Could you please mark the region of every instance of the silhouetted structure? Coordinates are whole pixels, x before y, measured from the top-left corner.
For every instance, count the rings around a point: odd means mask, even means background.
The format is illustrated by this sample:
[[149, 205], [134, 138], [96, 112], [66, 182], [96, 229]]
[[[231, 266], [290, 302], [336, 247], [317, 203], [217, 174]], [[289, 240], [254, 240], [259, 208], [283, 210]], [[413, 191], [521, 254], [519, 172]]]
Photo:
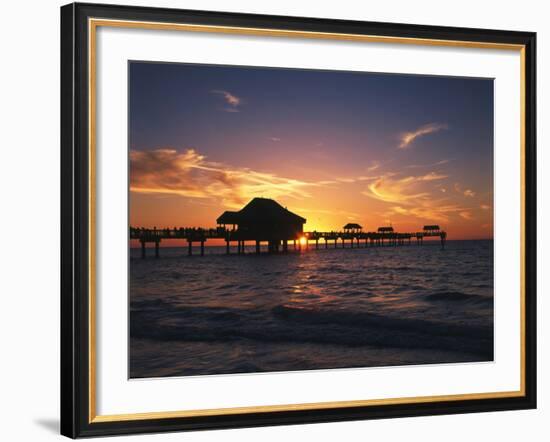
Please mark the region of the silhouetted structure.
[[349, 223], [344, 226], [342, 231], [318, 232], [304, 232], [303, 229], [306, 219], [288, 210], [272, 199], [262, 198], [255, 198], [239, 211], [226, 211], [217, 218], [218, 227], [212, 228], [180, 227], [157, 229], [130, 227], [130, 238], [140, 240], [142, 256], [145, 257], [146, 243], [155, 244], [155, 256], [159, 257], [159, 245], [162, 239], [185, 239], [188, 243], [188, 254], [193, 255], [193, 243], [200, 243], [200, 254], [204, 256], [205, 242], [209, 239], [224, 239], [226, 244], [226, 253], [230, 254], [231, 243], [237, 242], [237, 254], [245, 254], [245, 241], [254, 241], [256, 254], [261, 252], [261, 243], [267, 243], [269, 253], [279, 252], [281, 246], [284, 253], [288, 252], [288, 242], [292, 241], [294, 250], [308, 249], [311, 241], [315, 242], [315, 248], [319, 249], [319, 242], [323, 240], [325, 248], [329, 248], [329, 241], [336, 249], [340, 240], [343, 249], [348, 243], [351, 248], [369, 247], [389, 245], [394, 246], [410, 244], [413, 237], [418, 245], [423, 244], [424, 237], [439, 237], [443, 247], [446, 240], [446, 233], [436, 225], [425, 225], [423, 231], [414, 233], [399, 233], [394, 231], [393, 227], [379, 227], [377, 232], [364, 232], [358, 223]]
[[347, 223], [343, 228], [344, 232], [349, 233], [358, 233], [362, 231], [362, 226], [356, 223]]
[[272, 199], [262, 198], [255, 198], [239, 211], [225, 211], [217, 220], [219, 227], [226, 229], [227, 225], [231, 225], [239, 244], [239, 253], [244, 253], [244, 241], [256, 241], [256, 252], [260, 252], [260, 242], [267, 241], [270, 252], [278, 251], [281, 244], [285, 253], [288, 249], [288, 240], [294, 240], [302, 235], [306, 219], [291, 212]]
[[233, 230], [237, 229], [241, 238], [247, 240], [258, 240], [265, 241], [274, 240], [293, 239], [303, 233], [303, 226], [307, 220], [291, 212], [272, 199], [262, 198], [255, 198], [239, 211], [226, 211], [217, 219], [217, 223], [220, 227], [225, 228], [229, 225], [233, 225]]
[[237, 226], [239, 223], [239, 212], [231, 211], [225, 211], [217, 220], [217, 224], [223, 228], [227, 228], [228, 224], [229, 225], [233, 226], [231, 230], [235, 230]]
[[427, 232], [439, 232], [440, 230], [440, 229], [439, 225], [425, 225], [423, 228], [424, 231]]

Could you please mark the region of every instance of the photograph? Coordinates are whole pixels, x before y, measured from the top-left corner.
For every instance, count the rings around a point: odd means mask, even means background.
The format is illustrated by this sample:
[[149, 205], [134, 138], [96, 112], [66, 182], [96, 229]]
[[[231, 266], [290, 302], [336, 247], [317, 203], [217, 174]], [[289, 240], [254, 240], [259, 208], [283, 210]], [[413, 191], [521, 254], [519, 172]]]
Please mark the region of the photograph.
[[[410, 425], [393, 419], [445, 415], [439, 428], [428, 420], [434, 438], [446, 431], [454, 415], [537, 408], [537, 275], [537, 136], [537, 33], [519, 19], [529, 12], [516, 11], [517, 29], [490, 8], [473, 15], [464, 7], [462, 24], [434, 7], [431, 21], [415, 15], [375, 15], [372, 5], [351, 16], [304, 6], [300, 11], [294, 3], [277, 11], [252, 7], [229, 11], [172, 6], [71, 3], [60, 8], [60, 82], [60, 189], [60, 296], [59, 371], [60, 433], [71, 438], [205, 430], [237, 429], [325, 423], [370, 420], [368, 433], [388, 438], [388, 427], [403, 429], [394, 438], [411, 437]], [[516, 433], [528, 421], [507, 413], [508, 428], [483, 421], [483, 437]], [[44, 213], [34, 195], [20, 200], [36, 214]], [[425, 423], [418, 433], [431, 441]]]
[[393, 73], [159, 62], [128, 59], [128, 237], [129, 257], [128, 296], [128, 378], [149, 378], [442, 364], [487, 363], [494, 360], [494, 82], [492, 78], [398, 74]]

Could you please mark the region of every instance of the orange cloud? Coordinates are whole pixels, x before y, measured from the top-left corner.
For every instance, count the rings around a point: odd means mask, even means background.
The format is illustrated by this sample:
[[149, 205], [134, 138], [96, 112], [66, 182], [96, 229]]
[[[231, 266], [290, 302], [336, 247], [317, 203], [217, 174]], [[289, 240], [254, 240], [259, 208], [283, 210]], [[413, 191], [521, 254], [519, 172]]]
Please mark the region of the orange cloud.
[[400, 143], [398, 148], [403, 149], [407, 148], [419, 137], [443, 130], [448, 129], [448, 124], [433, 123], [429, 123], [418, 128], [414, 131], [408, 132], [401, 134], [400, 139]]
[[452, 214], [458, 214], [466, 212], [467, 208], [453, 202], [448, 198], [441, 198], [441, 185], [429, 186], [433, 182], [437, 183], [448, 176], [434, 172], [431, 172], [423, 175], [401, 177], [386, 174], [380, 177], [367, 186], [367, 190], [363, 194], [375, 199], [392, 204], [388, 211], [383, 213], [383, 216], [400, 215], [410, 216], [428, 221], [447, 222]]
[[246, 168], [236, 168], [220, 163], [210, 161], [193, 149], [188, 149], [182, 152], [169, 148], [146, 151], [131, 150], [130, 155], [130, 191], [138, 193], [153, 194], [176, 195], [193, 198], [213, 198], [223, 201], [224, 205], [231, 207], [240, 207], [243, 203], [256, 196], [275, 198], [283, 196], [300, 199], [310, 197], [306, 187], [311, 186], [322, 186], [321, 183], [309, 182], [283, 177], [270, 173], [256, 171]]
[[429, 196], [427, 192], [415, 192], [416, 185], [420, 183], [445, 179], [448, 176], [433, 172], [427, 174], [418, 176], [409, 176], [402, 178], [393, 178], [393, 175], [385, 175], [379, 178], [368, 186], [368, 191], [364, 194], [386, 202], [401, 203], [414, 203], [414, 201]]

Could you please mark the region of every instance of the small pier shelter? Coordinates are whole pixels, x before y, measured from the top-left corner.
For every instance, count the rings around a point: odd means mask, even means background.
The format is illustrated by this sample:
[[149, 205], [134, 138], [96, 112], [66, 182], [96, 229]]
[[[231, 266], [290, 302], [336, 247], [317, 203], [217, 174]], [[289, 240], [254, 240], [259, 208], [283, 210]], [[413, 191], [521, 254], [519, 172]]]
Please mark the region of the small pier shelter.
[[344, 226], [343, 227], [344, 232], [347, 233], [359, 233], [361, 232], [363, 227], [360, 225], [356, 223], [349, 223]]

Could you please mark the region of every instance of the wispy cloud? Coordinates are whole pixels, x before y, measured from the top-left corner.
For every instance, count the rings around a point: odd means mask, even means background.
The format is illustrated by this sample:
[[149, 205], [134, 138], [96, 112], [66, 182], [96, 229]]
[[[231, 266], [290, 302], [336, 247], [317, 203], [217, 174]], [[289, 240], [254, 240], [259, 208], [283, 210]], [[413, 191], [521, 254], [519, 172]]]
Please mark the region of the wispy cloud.
[[449, 198], [433, 192], [441, 189], [440, 181], [449, 177], [432, 171], [428, 173], [414, 176], [400, 176], [396, 174], [386, 174], [378, 178], [368, 185], [363, 194], [372, 198], [388, 203], [388, 211], [383, 216], [403, 215], [411, 216], [428, 221], [447, 222], [452, 214], [456, 215], [469, 209], [455, 203]]
[[375, 171], [381, 167], [381, 163], [378, 161], [372, 161], [371, 165], [365, 169], [369, 172]]
[[275, 137], [270, 137], [270, 139], [269, 137], [270, 141], [275, 142], [280, 142], [281, 140], [281, 138]]
[[449, 163], [452, 160], [448, 159], [443, 160], [432, 163], [426, 164], [414, 164], [406, 166], [404, 167], [409, 168], [428, 168], [435, 167]]
[[236, 95], [227, 91], [223, 90], [212, 90], [210, 93], [220, 95], [223, 99], [226, 105], [227, 106], [221, 109], [226, 112], [239, 112], [239, 107], [242, 103], [242, 99]]
[[454, 186], [454, 190], [458, 193], [462, 194], [463, 196], [472, 198], [475, 197], [476, 194], [477, 193], [470, 189], [463, 189], [463, 187], [459, 184], [461, 183], [455, 183]]
[[416, 190], [419, 183], [444, 179], [448, 176], [433, 172], [424, 175], [403, 177], [399, 178], [393, 178], [392, 176], [384, 175], [368, 185], [367, 190], [363, 194], [385, 202], [412, 204], [419, 199], [429, 197], [429, 193]]
[[276, 198], [284, 196], [299, 199], [308, 198], [310, 195], [307, 188], [323, 186], [321, 182], [309, 182], [279, 176], [275, 174], [257, 171], [247, 168], [232, 167], [225, 164], [211, 161], [193, 149], [187, 149], [181, 152], [172, 148], [167, 148], [148, 151], [131, 150], [130, 155], [131, 168], [130, 185], [130, 190], [137, 193], [167, 195], [177, 195], [192, 198], [209, 198], [218, 200], [228, 207], [239, 207], [251, 198], [259, 196]]
[[400, 144], [397, 146], [401, 149], [405, 149], [409, 147], [417, 138], [436, 132], [447, 129], [450, 127], [446, 124], [436, 123], [430, 123], [420, 127], [413, 131], [409, 132], [405, 132], [400, 135]]

